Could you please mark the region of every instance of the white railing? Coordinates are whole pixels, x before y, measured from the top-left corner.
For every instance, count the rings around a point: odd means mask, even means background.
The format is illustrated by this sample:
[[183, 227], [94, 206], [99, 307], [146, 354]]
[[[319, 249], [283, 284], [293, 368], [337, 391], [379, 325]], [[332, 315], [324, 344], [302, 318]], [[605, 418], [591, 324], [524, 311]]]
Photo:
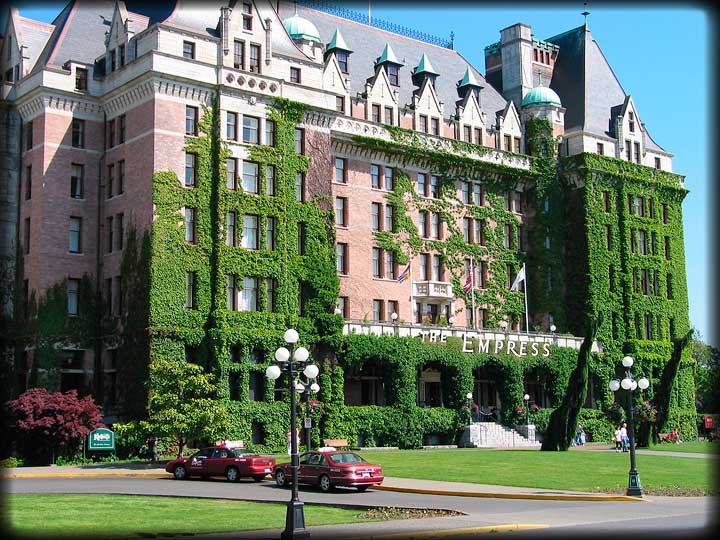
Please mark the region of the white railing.
[[418, 281], [413, 283], [413, 296], [417, 297], [436, 298], [453, 300], [453, 291], [451, 282], [429, 281]]

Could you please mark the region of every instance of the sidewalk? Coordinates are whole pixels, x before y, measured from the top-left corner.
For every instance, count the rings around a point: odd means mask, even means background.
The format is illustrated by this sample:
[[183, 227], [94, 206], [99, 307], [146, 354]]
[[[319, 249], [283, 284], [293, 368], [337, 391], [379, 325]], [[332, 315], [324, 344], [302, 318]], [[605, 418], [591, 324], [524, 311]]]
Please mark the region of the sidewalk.
[[[385, 477], [384, 483], [374, 488], [378, 490], [425, 494], [486, 498], [550, 500], [604, 501], [634, 501], [645, 502], [642, 498], [624, 496], [539, 488], [504, 486], [390, 477]], [[165, 478], [170, 476], [164, 469], [164, 463], [128, 462], [70, 466], [20, 467], [22, 468], [0, 469], [0, 478], [84, 477], [136, 476]]]

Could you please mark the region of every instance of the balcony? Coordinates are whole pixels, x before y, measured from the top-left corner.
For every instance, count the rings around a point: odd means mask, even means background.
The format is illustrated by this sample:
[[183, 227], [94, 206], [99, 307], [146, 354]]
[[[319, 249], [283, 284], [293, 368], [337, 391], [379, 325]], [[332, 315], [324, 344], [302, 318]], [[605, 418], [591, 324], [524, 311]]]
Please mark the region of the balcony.
[[452, 285], [450, 282], [433, 281], [418, 281], [413, 283], [413, 289], [412, 293], [414, 298], [422, 298], [444, 300], [454, 300]]

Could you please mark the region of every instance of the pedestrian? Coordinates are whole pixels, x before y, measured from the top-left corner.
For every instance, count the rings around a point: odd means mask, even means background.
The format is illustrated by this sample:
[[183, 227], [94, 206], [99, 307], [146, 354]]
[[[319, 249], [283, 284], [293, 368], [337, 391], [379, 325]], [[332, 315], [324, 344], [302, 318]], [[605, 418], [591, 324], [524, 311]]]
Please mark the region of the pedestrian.
[[614, 436], [615, 448], [616, 452], [620, 452], [621, 451], [622, 443], [621, 428], [620, 424], [618, 424], [615, 429]]
[[585, 445], [586, 439], [586, 434], [584, 430], [584, 428], [580, 427], [580, 443], [578, 443], [582, 446]]
[[575, 438], [572, 445], [576, 445], [580, 446], [583, 444], [582, 437], [583, 433], [583, 428], [581, 424], [578, 424]]
[[148, 447], [148, 455], [153, 462], [159, 461], [159, 457], [157, 449], [157, 445], [158, 439], [156, 436], [152, 435], [145, 441]]
[[622, 449], [623, 452], [628, 452], [629, 450], [629, 438], [627, 432], [627, 424], [623, 422], [621, 429], [620, 428], [621, 433]]

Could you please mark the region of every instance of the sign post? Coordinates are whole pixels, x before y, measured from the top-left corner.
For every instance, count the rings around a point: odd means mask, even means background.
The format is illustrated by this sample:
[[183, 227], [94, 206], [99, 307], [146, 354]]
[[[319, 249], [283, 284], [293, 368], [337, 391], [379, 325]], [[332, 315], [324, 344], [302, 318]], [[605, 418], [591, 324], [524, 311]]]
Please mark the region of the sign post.
[[100, 428], [93, 431], [88, 434], [88, 450], [108, 450], [115, 451], [115, 437], [114, 432], [106, 428]]

